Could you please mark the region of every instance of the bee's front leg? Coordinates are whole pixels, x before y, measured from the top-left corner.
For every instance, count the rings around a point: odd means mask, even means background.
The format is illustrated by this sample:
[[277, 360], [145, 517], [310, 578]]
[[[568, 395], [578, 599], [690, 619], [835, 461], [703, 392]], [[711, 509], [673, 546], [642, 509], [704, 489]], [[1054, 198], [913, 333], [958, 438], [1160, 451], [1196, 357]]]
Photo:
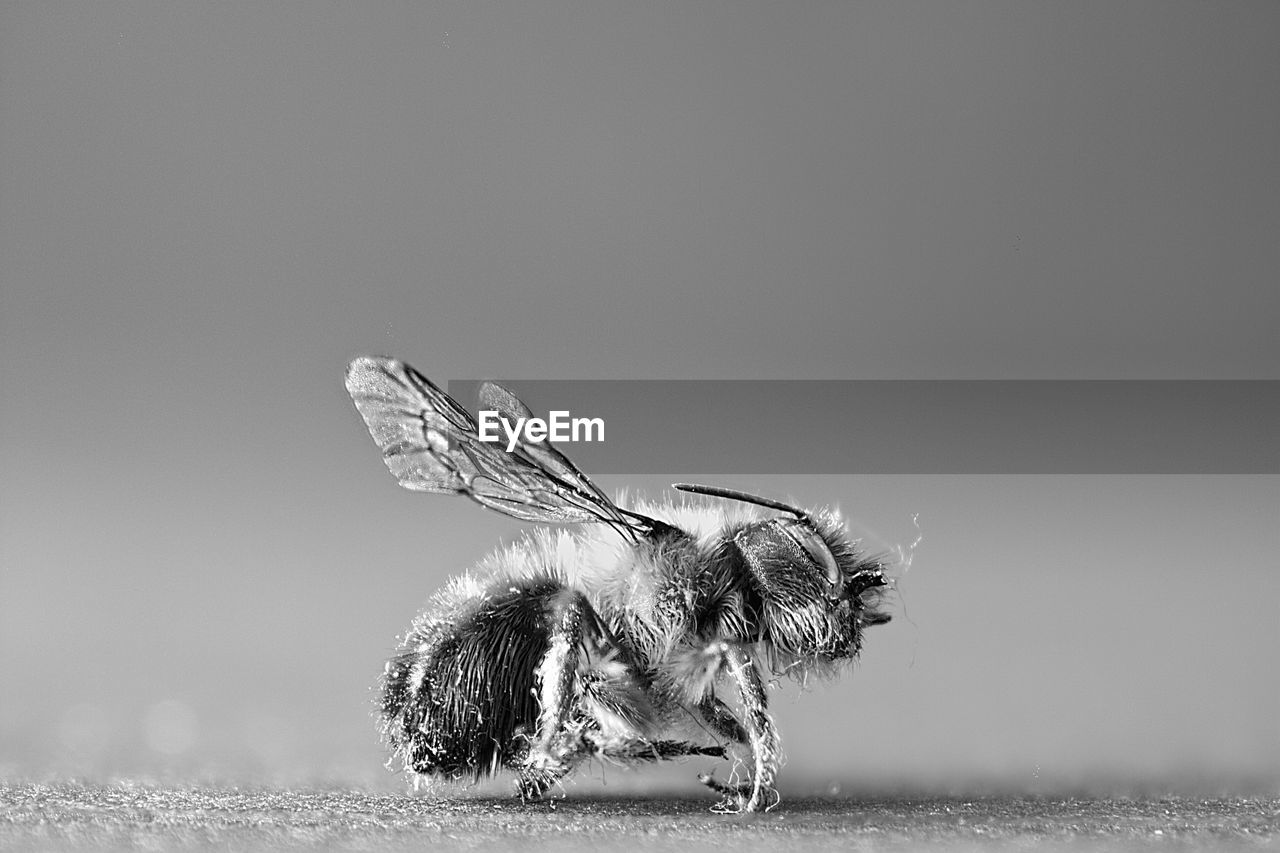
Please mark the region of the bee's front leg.
[[583, 638], [584, 620], [590, 618], [590, 604], [580, 593], [564, 589], [551, 600], [548, 611], [548, 620], [550, 627], [548, 648], [535, 674], [540, 708], [537, 731], [532, 740], [529, 751], [519, 767], [518, 793], [524, 801], [537, 798], [571, 770], [573, 754], [581, 750], [580, 738], [567, 727], [574, 700], [574, 685]]
[[728, 706], [711, 691], [699, 704], [698, 708], [704, 719], [714, 730], [719, 735], [735, 743], [744, 744], [749, 744], [751, 738]]
[[751, 781], [747, 784], [736, 786], [724, 785], [708, 775], [700, 777], [702, 782], [714, 790], [731, 798], [730, 805], [744, 811], [758, 811], [770, 809], [777, 803], [777, 797], [773, 787], [781, 758], [780, 739], [776, 728], [767, 710], [767, 698], [763, 682], [757, 668], [747, 652], [738, 647], [722, 644], [721, 653], [725, 665], [738, 688], [745, 716], [745, 727], [746, 740], [751, 746], [754, 763]]

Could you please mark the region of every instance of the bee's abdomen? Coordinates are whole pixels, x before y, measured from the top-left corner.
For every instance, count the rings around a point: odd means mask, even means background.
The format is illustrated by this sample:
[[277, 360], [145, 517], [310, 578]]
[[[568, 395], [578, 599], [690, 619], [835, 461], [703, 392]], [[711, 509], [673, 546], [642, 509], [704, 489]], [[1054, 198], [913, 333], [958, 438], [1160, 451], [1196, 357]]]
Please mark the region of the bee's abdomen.
[[411, 633], [400, 653], [389, 661], [383, 683], [381, 711], [385, 736], [404, 760], [406, 768], [419, 773], [448, 777], [483, 776], [513, 762], [527, 747], [527, 739], [518, 735], [535, 733], [539, 710], [535, 693], [535, 673], [548, 648], [547, 614], [550, 603], [565, 585], [553, 577], [496, 580], [482, 597], [461, 604], [452, 613], [429, 620], [432, 631]]

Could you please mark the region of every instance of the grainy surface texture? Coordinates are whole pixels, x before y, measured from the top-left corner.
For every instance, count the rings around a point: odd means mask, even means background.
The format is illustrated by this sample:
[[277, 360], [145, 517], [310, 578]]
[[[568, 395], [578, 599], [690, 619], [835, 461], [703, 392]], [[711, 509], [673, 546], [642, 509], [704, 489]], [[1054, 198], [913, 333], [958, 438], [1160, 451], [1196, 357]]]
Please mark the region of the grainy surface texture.
[[541, 849], [711, 850], [947, 850], [1070, 849], [1247, 850], [1280, 849], [1280, 798], [1274, 796], [1097, 798], [1065, 797], [839, 797], [791, 800], [766, 815], [720, 815], [709, 812], [706, 799], [572, 797], [526, 806], [510, 799], [467, 797], [446, 799], [336, 791], [157, 787], [129, 784], [95, 786], [69, 783], [16, 785], [0, 788], [0, 849], [221, 850], [318, 849], [366, 850]]

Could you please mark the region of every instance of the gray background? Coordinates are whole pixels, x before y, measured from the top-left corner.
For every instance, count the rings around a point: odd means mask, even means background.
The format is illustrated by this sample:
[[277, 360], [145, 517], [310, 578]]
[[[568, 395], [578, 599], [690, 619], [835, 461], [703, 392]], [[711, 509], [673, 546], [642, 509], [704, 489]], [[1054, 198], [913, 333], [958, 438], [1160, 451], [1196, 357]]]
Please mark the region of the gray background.
[[[532, 379], [1279, 378], [1280, 233], [1280, 4], [1263, 3], [894, 3], [0, 4], [0, 503], [0, 775], [89, 774], [332, 781], [398, 789], [373, 739], [370, 688], [397, 636], [432, 589], [520, 529], [461, 500], [415, 496], [394, 488], [340, 384], [346, 360], [365, 351], [398, 354], [439, 381], [490, 375]], [[870, 637], [864, 663], [842, 682], [775, 698], [790, 758], [786, 779], [878, 785], [987, 781], [1019, 787], [1157, 779], [1275, 780], [1280, 760], [1276, 476], [744, 476], [716, 482], [813, 503], [839, 502], [872, 544], [922, 543], [900, 585], [899, 619]], [[654, 434], [647, 476], [601, 476], [603, 487], [654, 490], [699, 471], [656, 472], [677, 432]], [[760, 435], [760, 451], [781, 469], [787, 442]]]

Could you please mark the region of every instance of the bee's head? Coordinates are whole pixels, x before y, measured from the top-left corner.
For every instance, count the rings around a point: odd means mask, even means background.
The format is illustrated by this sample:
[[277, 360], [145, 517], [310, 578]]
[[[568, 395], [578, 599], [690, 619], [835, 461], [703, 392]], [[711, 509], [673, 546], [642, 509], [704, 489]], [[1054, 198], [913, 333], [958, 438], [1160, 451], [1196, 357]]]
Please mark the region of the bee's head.
[[758, 597], [758, 636], [786, 666], [789, 661], [831, 662], [854, 657], [860, 649], [863, 628], [889, 621], [890, 616], [878, 608], [887, 583], [885, 560], [864, 554], [850, 538], [838, 514], [826, 511], [812, 513], [777, 501], [713, 487], [677, 485], [684, 490], [750, 502], [787, 513], [779, 517], [749, 523], [738, 530], [732, 539], [744, 562], [751, 586]]
[[889, 620], [889, 615], [878, 609], [882, 590], [887, 584], [882, 561], [861, 554], [838, 522], [827, 514], [789, 518], [777, 518], [746, 525], [734, 538], [760, 599], [760, 638], [784, 655], [835, 660], [854, 657], [860, 649], [862, 629]]

